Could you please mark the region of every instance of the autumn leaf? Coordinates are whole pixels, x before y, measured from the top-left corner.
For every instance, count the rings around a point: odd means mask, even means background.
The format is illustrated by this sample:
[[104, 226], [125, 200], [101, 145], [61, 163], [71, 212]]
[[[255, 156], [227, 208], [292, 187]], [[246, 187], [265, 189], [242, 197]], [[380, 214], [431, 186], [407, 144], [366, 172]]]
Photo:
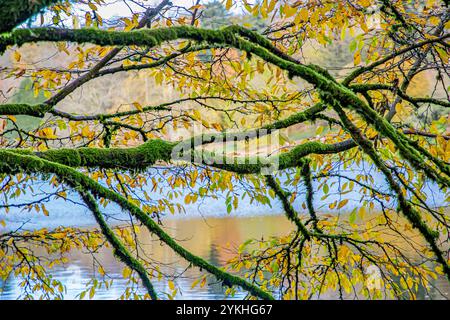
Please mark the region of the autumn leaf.
[[143, 111], [143, 109], [142, 105], [138, 102], [134, 102], [132, 103], [135, 108], [140, 111]]

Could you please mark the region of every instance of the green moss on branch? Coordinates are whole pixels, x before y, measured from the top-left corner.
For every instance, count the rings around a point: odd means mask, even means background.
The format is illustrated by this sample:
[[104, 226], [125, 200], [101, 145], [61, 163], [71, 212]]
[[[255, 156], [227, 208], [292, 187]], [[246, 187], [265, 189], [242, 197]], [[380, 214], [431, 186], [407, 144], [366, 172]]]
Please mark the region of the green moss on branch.
[[401, 188], [392, 175], [390, 171], [377, 153], [372, 142], [365, 138], [360, 131], [349, 119], [337, 100], [333, 100], [332, 105], [338, 114], [345, 128], [351, 135], [353, 139], [372, 160], [379, 170], [383, 173], [390, 188], [396, 193], [398, 204], [398, 209], [408, 220], [414, 228], [416, 228], [427, 242], [435, 255], [438, 261], [442, 266], [448, 280], [450, 280], [450, 266], [436, 242], [439, 235], [439, 233], [431, 230], [422, 218], [420, 214], [406, 199]]
[[309, 214], [310, 214], [315, 229], [318, 230], [318, 226], [317, 225], [318, 219], [314, 208], [313, 201], [313, 197], [314, 193], [312, 183], [311, 170], [310, 165], [310, 161], [309, 159], [305, 159], [304, 163], [301, 169], [301, 172], [302, 178], [306, 188], [306, 202]]
[[[283, 190], [273, 176], [269, 175], [266, 178], [266, 182], [269, 187], [273, 190], [282, 203], [285, 213], [288, 219], [294, 223], [297, 227], [299, 232], [303, 235], [306, 240], [309, 240], [311, 236], [310, 235], [308, 230], [302, 222], [299, 217], [297, 213], [292, 206], [292, 205], [288, 198], [288, 194]], [[303, 165], [305, 162], [303, 160]]]
[[26, 0], [0, 0], [0, 33], [7, 32], [11, 31], [13, 28], [22, 23], [46, 7], [52, 4], [59, 2], [61, 0], [32, 0], [34, 1]]
[[232, 275], [210, 264], [205, 260], [193, 254], [180, 245], [171, 237], [147, 214], [134, 204], [119, 194], [107, 188], [85, 175], [70, 167], [45, 160], [32, 155], [24, 155], [4, 150], [0, 150], [0, 173], [13, 174], [17, 172], [22, 172], [38, 174], [54, 174], [61, 180], [72, 185], [77, 185], [82, 186], [83, 190], [91, 192], [94, 196], [104, 198], [116, 203], [124, 210], [129, 212], [144, 225], [148, 230], [171, 248], [182, 257], [194, 265], [211, 273], [218, 279], [229, 285], [235, 285], [239, 286], [253, 295], [262, 299], [272, 300], [273, 296], [255, 285], [237, 276]]
[[[43, 159], [72, 167], [95, 167], [109, 169], [138, 170], [147, 168], [159, 161], [164, 161], [168, 162], [171, 158], [172, 149], [177, 144], [158, 139], [154, 139], [146, 142], [139, 147], [127, 148], [94, 148], [86, 147], [75, 149], [66, 149], [68, 148], [54, 149], [33, 153]], [[16, 152], [30, 154], [32, 153], [29, 151], [13, 150]]]
[[[205, 164], [217, 168], [243, 174], [260, 173], [263, 169], [275, 164], [280, 170], [301, 165], [304, 157], [311, 154], [333, 154], [346, 151], [356, 146], [355, 142], [348, 140], [333, 144], [328, 144], [317, 142], [307, 142], [297, 146], [290, 151], [269, 157], [258, 156], [252, 157], [241, 157], [227, 156], [223, 154], [217, 155], [211, 152], [202, 150], [191, 150], [187, 142], [173, 143], [158, 139], [154, 139], [146, 142], [140, 146], [131, 148], [102, 148], [86, 147], [75, 149], [62, 148], [38, 152], [20, 149], [7, 149], [11, 152], [23, 155], [34, 155], [42, 159], [76, 168], [80, 167], [128, 170], [143, 170], [154, 165], [157, 161], [168, 162], [172, 159], [172, 155], [181, 156], [184, 160], [199, 164]], [[185, 154], [175, 154], [175, 148], [184, 145], [186, 149], [180, 148]]]
[[92, 195], [88, 192], [84, 191], [81, 186], [79, 192], [83, 200], [89, 208], [93, 214], [104, 236], [114, 249], [114, 254], [122, 261], [131, 269], [137, 272], [141, 279], [144, 286], [147, 290], [148, 293], [153, 300], [157, 300], [158, 297], [150, 280], [147, 272], [142, 264], [136, 259], [135, 259], [115, 234], [112, 229], [110, 229], [102, 215], [95, 200]]
[[30, 104], [2, 104], [0, 107], [0, 115], [25, 115], [42, 118], [45, 114], [47, 112], [51, 109], [51, 106], [46, 104], [28, 105]]
[[399, 150], [401, 155], [412, 164], [415, 169], [422, 171], [431, 179], [445, 186], [449, 186], [450, 182], [448, 178], [440, 176], [433, 168], [426, 164], [420, 153], [408, 142], [403, 134], [399, 132], [385, 119], [379, 116], [377, 112], [365, 103], [350, 89], [336, 82], [327, 74], [317, 68], [303, 65], [287, 60], [282, 57], [271, 52], [267, 43], [253, 43], [240, 37], [242, 30], [236, 31], [236, 27], [232, 26], [217, 30], [200, 29], [188, 26], [177, 26], [175, 27], [132, 31], [128, 32], [108, 31], [93, 29], [68, 30], [64, 29], [43, 28], [16, 30], [9, 34], [0, 38], [0, 48], [10, 44], [20, 45], [27, 42], [40, 41], [72, 41], [80, 43], [92, 42], [101, 45], [143, 45], [151, 47], [158, 45], [165, 41], [169, 41], [184, 38], [208, 43], [223, 44], [254, 54], [286, 71], [293, 76], [298, 76], [314, 85], [333, 99], [340, 101], [342, 105], [352, 108], [368, 123], [375, 127], [382, 135], [392, 140]]

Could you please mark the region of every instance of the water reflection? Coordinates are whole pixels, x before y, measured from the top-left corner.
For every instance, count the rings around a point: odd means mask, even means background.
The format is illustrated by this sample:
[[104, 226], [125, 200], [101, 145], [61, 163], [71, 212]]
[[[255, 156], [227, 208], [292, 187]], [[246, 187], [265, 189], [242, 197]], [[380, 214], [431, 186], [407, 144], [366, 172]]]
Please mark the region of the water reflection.
[[[231, 217], [202, 219], [198, 218], [165, 220], [165, 229], [184, 246], [195, 254], [205, 258], [215, 265], [221, 266], [230, 258], [232, 253], [223, 247], [236, 248], [247, 239], [252, 238], [258, 239], [287, 234], [293, 226], [282, 216], [257, 216], [255, 217]], [[224, 288], [218, 283], [209, 283], [203, 287], [198, 286], [191, 288], [192, 281], [200, 275], [200, 271], [196, 268], [187, 268], [188, 264], [182, 259], [175, 255], [171, 249], [161, 243], [143, 230], [139, 235], [140, 240], [143, 244], [141, 250], [150, 258], [163, 264], [162, 271], [171, 274], [175, 273], [183, 275], [176, 282], [179, 292], [175, 299], [223, 299]], [[73, 299], [86, 288], [86, 284], [96, 275], [97, 270], [90, 255], [82, 252], [73, 252], [66, 266], [55, 267], [52, 271], [53, 276], [67, 285], [66, 299]], [[103, 265], [108, 277], [114, 280], [113, 286], [108, 289], [102, 287], [96, 291], [95, 299], [117, 299], [124, 293], [127, 283], [122, 277], [123, 264], [117, 261], [112, 254], [110, 249], [103, 249], [95, 256]], [[20, 279], [11, 277], [1, 284], [3, 291], [0, 295], [0, 299], [16, 299], [20, 294]], [[446, 279], [439, 279], [433, 283], [447, 298], [450, 287]], [[154, 278], [153, 283], [163, 299], [165, 293], [170, 291], [166, 281], [159, 282]], [[417, 297], [423, 299], [443, 299], [437, 290], [431, 290], [431, 296], [426, 296], [423, 291]], [[241, 299], [246, 296], [245, 292], [238, 292], [234, 298]], [[331, 293], [323, 296], [323, 298], [335, 298], [335, 294]]]
[[[200, 219], [175, 219], [164, 221], [165, 229], [178, 241], [189, 250], [195, 254], [205, 258], [215, 265], [222, 266], [231, 256], [231, 252], [223, 247], [226, 243], [233, 249], [249, 238], [258, 238], [289, 233], [292, 226], [286, 219], [280, 216], [261, 216], [256, 217], [238, 218], [233, 217]], [[187, 268], [188, 264], [182, 259], [175, 255], [172, 250], [158, 241], [143, 229], [139, 236], [143, 251], [150, 258], [163, 264], [161, 270], [165, 273], [183, 275], [175, 281], [179, 289], [178, 299], [224, 299], [224, 290], [220, 284], [214, 283], [209, 283], [202, 288], [198, 286], [191, 288], [192, 281], [200, 276], [200, 271], [196, 268]], [[91, 256], [82, 252], [71, 252], [68, 265], [55, 267], [51, 272], [55, 279], [59, 280], [67, 286], [67, 293], [63, 296], [67, 299], [74, 299], [86, 286], [98, 270], [93, 265], [93, 260]], [[114, 281], [113, 286], [108, 289], [102, 288], [96, 291], [95, 299], [117, 299], [123, 294], [126, 287], [126, 282], [122, 277], [122, 272], [124, 265], [115, 259], [110, 249], [101, 249], [96, 258], [103, 266], [108, 276]], [[16, 299], [20, 294], [20, 279], [11, 277], [1, 284], [3, 290], [0, 294], [0, 299]], [[170, 292], [166, 281], [159, 282], [154, 278], [155, 289], [164, 297], [164, 292]], [[247, 295], [243, 292], [239, 292], [234, 298], [241, 299]]]

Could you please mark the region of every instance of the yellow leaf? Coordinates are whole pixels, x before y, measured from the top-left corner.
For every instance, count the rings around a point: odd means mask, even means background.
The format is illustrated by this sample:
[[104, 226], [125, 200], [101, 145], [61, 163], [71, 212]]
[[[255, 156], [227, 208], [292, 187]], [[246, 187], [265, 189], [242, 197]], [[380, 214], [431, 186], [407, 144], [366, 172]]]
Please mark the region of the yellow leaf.
[[158, 85], [161, 85], [163, 80], [163, 76], [162, 72], [157, 72], [155, 75], [155, 80]]
[[200, 281], [200, 279], [196, 279], [196, 280], [192, 282], [191, 287], [191, 289], [195, 288]]
[[445, 50], [440, 47], [437, 47], [436, 50], [443, 61], [444, 63], [448, 63], [449, 61], [450, 55], [449, 57], [448, 51]]
[[54, 233], [52, 236], [54, 237], [52, 238], [58, 239], [62, 239], [66, 237], [66, 233], [61, 233], [62, 232], [58, 233]]
[[287, 4], [283, 7], [283, 11], [285, 15], [285, 18], [288, 18], [293, 16], [297, 11], [297, 9], [292, 7]]
[[361, 6], [362, 6], [366, 8], [370, 6], [372, 1], [370, 0], [360, 0], [359, 2]]
[[205, 286], [206, 282], [206, 277], [204, 277], [201, 282], [200, 285], [201, 289], [202, 288]]
[[201, 115], [199, 111], [196, 109], [193, 111], [194, 118], [198, 120], [201, 119]]
[[129, 268], [124, 268], [122, 274], [124, 278], [129, 278], [129, 277], [131, 274], [131, 269]]
[[355, 66], [360, 64], [361, 62], [361, 55], [359, 51], [357, 51], [354, 56], [354, 64]]
[[92, 3], [88, 3], [88, 5], [92, 10], [96, 11], [97, 10], [97, 6], [96, 5]]
[[365, 215], [365, 207], [363, 206], [359, 208], [358, 213], [361, 218], [364, 219]]
[[83, 137], [88, 137], [90, 135], [90, 131], [89, 126], [85, 125], [87, 126], [84, 126], [81, 133]]
[[434, 16], [430, 18], [429, 17], [429, 21], [433, 26], [437, 26], [440, 22], [440, 19], [438, 17]]
[[21, 55], [19, 51], [14, 51], [14, 57], [15, 61], [19, 62], [21, 59]]
[[92, 287], [89, 292], [89, 298], [92, 299], [94, 297], [95, 293], [95, 287]]
[[303, 8], [299, 11], [298, 16], [300, 17], [300, 21], [303, 22], [307, 22], [308, 20], [309, 13], [308, 10], [309, 9]]
[[445, 23], [444, 28], [446, 29], [450, 29], [450, 21], [449, 21]]
[[56, 136], [51, 128], [45, 128], [40, 131], [44, 137], [51, 139], [56, 138]]
[[233, 3], [232, 0], [227, 0], [226, 3], [226, 9], [228, 10], [232, 7]]
[[173, 291], [174, 289], [175, 291], [175, 284], [173, 283], [174, 282], [169, 280], [168, 283], [169, 288]]
[[338, 209], [339, 209], [343, 207], [347, 204], [349, 200], [347, 199], [345, 199], [341, 201], [340, 202], [337, 208]]
[[134, 102], [132, 103], [135, 108], [140, 111], [143, 111], [143, 109], [142, 105], [138, 102]]
[[411, 277], [408, 277], [406, 282], [408, 287], [408, 288], [412, 288], [413, 284], [413, 281]]
[[78, 17], [74, 16], [72, 18], [73, 27], [74, 29], [78, 29], [80, 27], [79, 22], [79, 21]]
[[262, 73], [260, 74], [264, 73], [264, 64], [263, 62], [258, 60], [257, 63], [257, 67], [256, 65], [258, 73]]
[[88, 11], [85, 15], [86, 25], [86, 27], [89, 27], [91, 25], [92, 21], [92, 17], [90, 13]]

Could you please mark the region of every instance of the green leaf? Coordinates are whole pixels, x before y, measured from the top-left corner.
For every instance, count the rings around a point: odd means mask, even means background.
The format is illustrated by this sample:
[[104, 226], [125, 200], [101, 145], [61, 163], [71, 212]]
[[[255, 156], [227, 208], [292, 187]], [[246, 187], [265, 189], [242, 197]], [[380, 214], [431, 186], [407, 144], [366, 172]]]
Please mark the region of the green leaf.
[[349, 222], [353, 224], [354, 223], [356, 219], [356, 215], [357, 211], [356, 209], [357, 208], [353, 209], [349, 216]]

